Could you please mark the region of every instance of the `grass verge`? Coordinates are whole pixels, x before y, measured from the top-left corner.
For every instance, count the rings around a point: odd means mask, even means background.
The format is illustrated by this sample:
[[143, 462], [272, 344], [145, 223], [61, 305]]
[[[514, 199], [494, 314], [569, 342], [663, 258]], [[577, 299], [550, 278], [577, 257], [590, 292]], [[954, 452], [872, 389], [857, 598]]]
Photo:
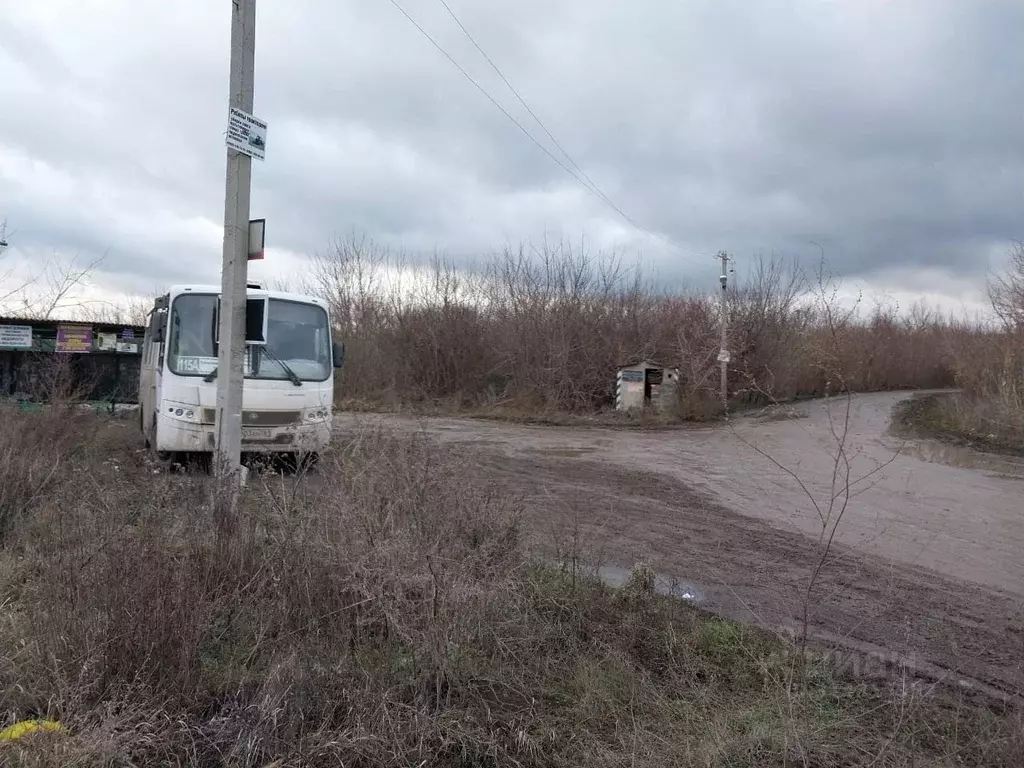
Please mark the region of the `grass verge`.
[[1004, 418], [997, 421], [987, 416], [992, 406], [984, 401], [970, 399], [959, 393], [929, 393], [912, 397], [897, 404], [893, 417], [893, 431], [902, 436], [938, 440], [987, 452], [1024, 457], [1024, 431]]
[[[202, 476], [167, 473], [146, 459], [130, 419], [87, 416], [75, 424], [80, 438], [46, 486], [23, 505], [0, 554], [0, 706], [8, 724], [33, 716], [59, 719], [67, 729], [0, 746], [3, 764], [31, 766], [526, 766], [1021, 765], [1024, 761], [1021, 714], [956, 692], [924, 687], [905, 674], [868, 681], [819, 659], [807, 661], [774, 636], [710, 616], [691, 605], [655, 595], [641, 568], [622, 590], [538, 563], [524, 546], [516, 503], [476, 483], [456, 457], [422, 438], [365, 430], [351, 434], [309, 477], [258, 476], [246, 490], [239, 519], [213, 526], [209, 482]], [[33, 414], [3, 414], [3, 430]], [[47, 461], [41, 421], [37, 461]]]

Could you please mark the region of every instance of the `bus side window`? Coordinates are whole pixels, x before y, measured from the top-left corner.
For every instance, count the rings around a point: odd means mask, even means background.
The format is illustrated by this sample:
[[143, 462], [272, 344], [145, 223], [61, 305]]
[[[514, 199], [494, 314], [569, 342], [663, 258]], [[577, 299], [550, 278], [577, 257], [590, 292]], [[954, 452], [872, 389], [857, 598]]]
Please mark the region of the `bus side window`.
[[156, 309], [150, 314], [150, 320], [146, 332], [146, 359], [150, 364], [154, 364], [159, 368], [163, 367], [164, 347], [164, 342], [167, 314], [166, 310]]
[[152, 336], [149, 325], [147, 320], [142, 343], [142, 361], [143, 365], [149, 365], [151, 361], [151, 350]]

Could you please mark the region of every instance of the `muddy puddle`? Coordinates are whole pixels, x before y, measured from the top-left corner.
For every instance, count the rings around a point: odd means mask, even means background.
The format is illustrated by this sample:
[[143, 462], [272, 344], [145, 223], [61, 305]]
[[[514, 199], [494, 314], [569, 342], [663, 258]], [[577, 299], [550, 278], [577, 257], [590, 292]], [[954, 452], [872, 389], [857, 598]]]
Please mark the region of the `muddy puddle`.
[[[660, 573], [655, 575], [655, 593], [662, 595], [700, 603], [705, 601], [704, 590], [694, 583]], [[632, 569], [615, 566], [601, 566], [597, 571], [598, 577], [607, 584], [614, 587], [623, 587], [629, 579]]]

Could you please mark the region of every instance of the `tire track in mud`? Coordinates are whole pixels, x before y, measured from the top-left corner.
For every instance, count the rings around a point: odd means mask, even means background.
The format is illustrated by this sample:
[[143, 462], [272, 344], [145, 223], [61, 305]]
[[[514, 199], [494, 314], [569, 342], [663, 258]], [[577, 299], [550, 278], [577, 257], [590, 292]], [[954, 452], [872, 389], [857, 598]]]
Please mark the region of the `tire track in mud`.
[[[584, 561], [628, 568], [638, 560], [646, 560], [668, 579], [698, 585], [704, 606], [724, 615], [779, 631], [799, 631], [808, 584], [822, 553], [816, 540], [730, 511], [693, 487], [652, 473], [624, 470], [596, 461], [517, 457], [475, 446], [464, 458], [486, 480], [521, 500], [534, 545], [550, 557], [564, 557], [573, 547]], [[841, 546], [829, 558], [809, 599], [809, 635], [818, 642], [880, 657], [884, 663], [901, 664], [929, 677], [953, 677], [1001, 698], [1019, 696], [1024, 687], [1024, 624], [1021, 601], [1011, 594], [950, 579], [924, 568], [894, 563]]]

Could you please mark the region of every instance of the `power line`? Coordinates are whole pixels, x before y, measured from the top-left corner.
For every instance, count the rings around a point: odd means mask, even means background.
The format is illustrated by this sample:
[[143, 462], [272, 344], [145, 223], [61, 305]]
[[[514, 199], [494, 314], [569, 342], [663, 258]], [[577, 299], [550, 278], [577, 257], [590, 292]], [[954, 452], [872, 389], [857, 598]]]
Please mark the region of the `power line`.
[[389, 0], [396, 7], [439, 52], [447, 58], [449, 62], [497, 108], [525, 135], [540, 149], [588, 190], [593, 191], [570, 169], [533, 136], [525, 126], [510, 113], [441, 46], [396, 0]]
[[500, 78], [522, 106], [558, 149], [568, 162], [583, 178], [592, 193], [618, 212], [637, 229], [651, 236], [656, 237], [677, 248], [683, 250], [680, 246], [668, 239], [642, 226], [631, 217], [625, 214], [573, 158], [558, 139], [548, 128], [498, 66], [482, 47], [445, 0], [439, 0], [439, 2], [471, 43]]
[[566, 159], [583, 177], [601, 197], [607, 199], [607, 197], [594, 181], [589, 177], [537, 115], [497, 65], [485, 51], [451, 8], [445, 0], [438, 0], [472, 44], [497, 74], [519, 102], [561, 152]]
[[[642, 225], [618, 206], [591, 182], [589, 184], [579, 175], [564, 163], [530, 133], [528, 129], [507, 110], [444, 49], [405, 9], [397, 0], [389, 0], [394, 7], [480, 92], [536, 146], [586, 190], [600, 199], [636, 229], [682, 252], [689, 250], [667, 237], [652, 231]], [[490, 60], [477, 45], [483, 55]]]

